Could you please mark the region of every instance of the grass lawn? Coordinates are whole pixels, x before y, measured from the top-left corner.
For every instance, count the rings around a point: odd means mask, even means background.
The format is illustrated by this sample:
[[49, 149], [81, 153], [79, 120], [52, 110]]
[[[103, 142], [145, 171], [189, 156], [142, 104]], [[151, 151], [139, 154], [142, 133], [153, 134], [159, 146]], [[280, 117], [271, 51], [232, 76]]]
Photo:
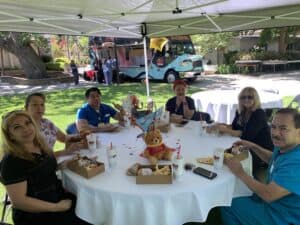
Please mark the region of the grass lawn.
[[[64, 131], [68, 124], [74, 122], [77, 109], [85, 102], [84, 93], [87, 88], [81, 88], [83, 89], [60, 90], [46, 93], [47, 100], [46, 103], [46, 117], [53, 121], [60, 129]], [[142, 102], [146, 103], [146, 89], [144, 84], [138, 83], [126, 83], [119, 86], [105, 87], [100, 87], [103, 96], [102, 101], [103, 102], [111, 105], [113, 102], [120, 103], [123, 98], [130, 93], [137, 95]], [[173, 96], [172, 85], [161, 83], [150, 83], [151, 96], [156, 104], [157, 107], [163, 106], [169, 97]], [[19, 94], [17, 95], [12, 95], [0, 96], [0, 117], [7, 112], [17, 109], [23, 109], [26, 94]], [[200, 88], [190, 87], [187, 95], [190, 95], [195, 92], [202, 91], [198, 89]], [[283, 99], [285, 107], [289, 104], [293, 97], [290, 96]], [[2, 185], [0, 188], [0, 199], [3, 199], [4, 189]], [[55, 149], [61, 149], [65, 146], [61, 144], [56, 144]], [[0, 208], [0, 212], [2, 212], [2, 205]], [[213, 225], [217, 225], [218, 224], [209, 223]]]

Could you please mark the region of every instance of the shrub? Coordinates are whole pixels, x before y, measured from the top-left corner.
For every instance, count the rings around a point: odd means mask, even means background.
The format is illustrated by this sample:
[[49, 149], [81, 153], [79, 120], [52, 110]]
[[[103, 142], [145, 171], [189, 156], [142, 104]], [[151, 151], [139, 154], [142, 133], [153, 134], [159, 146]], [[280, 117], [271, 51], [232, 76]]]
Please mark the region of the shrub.
[[225, 65], [227, 64], [221, 64], [223, 65], [218, 66], [216, 73], [221, 74], [228, 74], [237, 73], [238, 71], [238, 69], [236, 65], [234, 64]]
[[61, 58], [56, 58], [54, 61], [57, 63], [61, 63], [65, 64], [66, 63], [70, 63], [69, 59], [66, 57], [59, 57]]
[[231, 51], [229, 52], [224, 54], [224, 60], [225, 64], [234, 64], [237, 59], [238, 51]]
[[61, 63], [53, 62], [49, 62], [47, 63], [46, 64], [46, 69], [48, 70], [59, 71], [63, 71], [64, 69], [64, 62], [63, 64]]

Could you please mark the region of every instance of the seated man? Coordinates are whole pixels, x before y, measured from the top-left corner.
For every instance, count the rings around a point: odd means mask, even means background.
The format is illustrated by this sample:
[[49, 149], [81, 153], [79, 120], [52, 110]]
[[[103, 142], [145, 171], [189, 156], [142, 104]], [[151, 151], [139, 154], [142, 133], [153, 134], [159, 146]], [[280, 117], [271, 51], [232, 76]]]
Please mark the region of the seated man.
[[85, 96], [88, 102], [82, 106], [77, 112], [76, 125], [79, 132], [85, 130], [90, 130], [93, 132], [110, 131], [116, 128], [110, 124], [110, 117], [112, 117], [120, 122], [121, 125], [123, 125], [123, 115], [119, 112], [118, 112], [110, 106], [105, 104], [101, 103], [101, 93], [99, 89], [95, 87], [91, 87], [85, 92]]
[[299, 224], [300, 220], [300, 115], [298, 111], [286, 108], [278, 111], [273, 119], [271, 127], [271, 135], [273, 143], [275, 147], [273, 153], [249, 141], [239, 141], [235, 144], [248, 147], [260, 157], [264, 161], [269, 164], [268, 172], [268, 176], [266, 184], [260, 182], [245, 173], [240, 162], [235, 159], [228, 159], [224, 161], [232, 172], [254, 192], [254, 195], [250, 197], [242, 197], [233, 199], [231, 207], [222, 207], [221, 211], [222, 215], [223, 225], [254, 225], [292, 225]]

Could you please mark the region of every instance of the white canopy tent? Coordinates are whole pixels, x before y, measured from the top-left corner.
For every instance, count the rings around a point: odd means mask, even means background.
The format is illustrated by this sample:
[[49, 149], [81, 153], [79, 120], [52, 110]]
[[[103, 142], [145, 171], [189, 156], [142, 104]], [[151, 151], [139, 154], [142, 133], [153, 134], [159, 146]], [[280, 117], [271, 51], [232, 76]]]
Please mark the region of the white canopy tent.
[[149, 37], [167, 36], [185, 34], [193, 34], [242, 30], [270, 27], [291, 26], [300, 25], [300, 0], [253, 0], [249, 1], [241, 0], [129, 0], [112, 0], [108, 1], [100, 0], [6, 0], [0, 0], [0, 31], [11, 31], [79, 35], [121, 37], [141, 37], [145, 35]]
[[244, 30], [272, 27], [291, 26], [300, 25], [300, 0], [253, 0], [249, 1], [241, 0], [127, 0], [108, 0], [110, 1], [99, 0], [0, 0], [0, 31], [9, 31], [56, 34], [99, 36], [139, 38], [192, 34], [220, 32]]

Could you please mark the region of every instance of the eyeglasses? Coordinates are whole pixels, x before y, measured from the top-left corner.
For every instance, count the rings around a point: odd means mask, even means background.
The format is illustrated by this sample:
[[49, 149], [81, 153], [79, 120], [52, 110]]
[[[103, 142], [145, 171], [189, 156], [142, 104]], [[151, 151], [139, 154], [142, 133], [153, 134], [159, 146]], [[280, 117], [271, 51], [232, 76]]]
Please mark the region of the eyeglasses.
[[246, 96], [241, 96], [240, 99], [243, 100], [247, 100], [245, 99], [252, 100], [254, 99], [254, 97], [249, 95], [244, 95]]

